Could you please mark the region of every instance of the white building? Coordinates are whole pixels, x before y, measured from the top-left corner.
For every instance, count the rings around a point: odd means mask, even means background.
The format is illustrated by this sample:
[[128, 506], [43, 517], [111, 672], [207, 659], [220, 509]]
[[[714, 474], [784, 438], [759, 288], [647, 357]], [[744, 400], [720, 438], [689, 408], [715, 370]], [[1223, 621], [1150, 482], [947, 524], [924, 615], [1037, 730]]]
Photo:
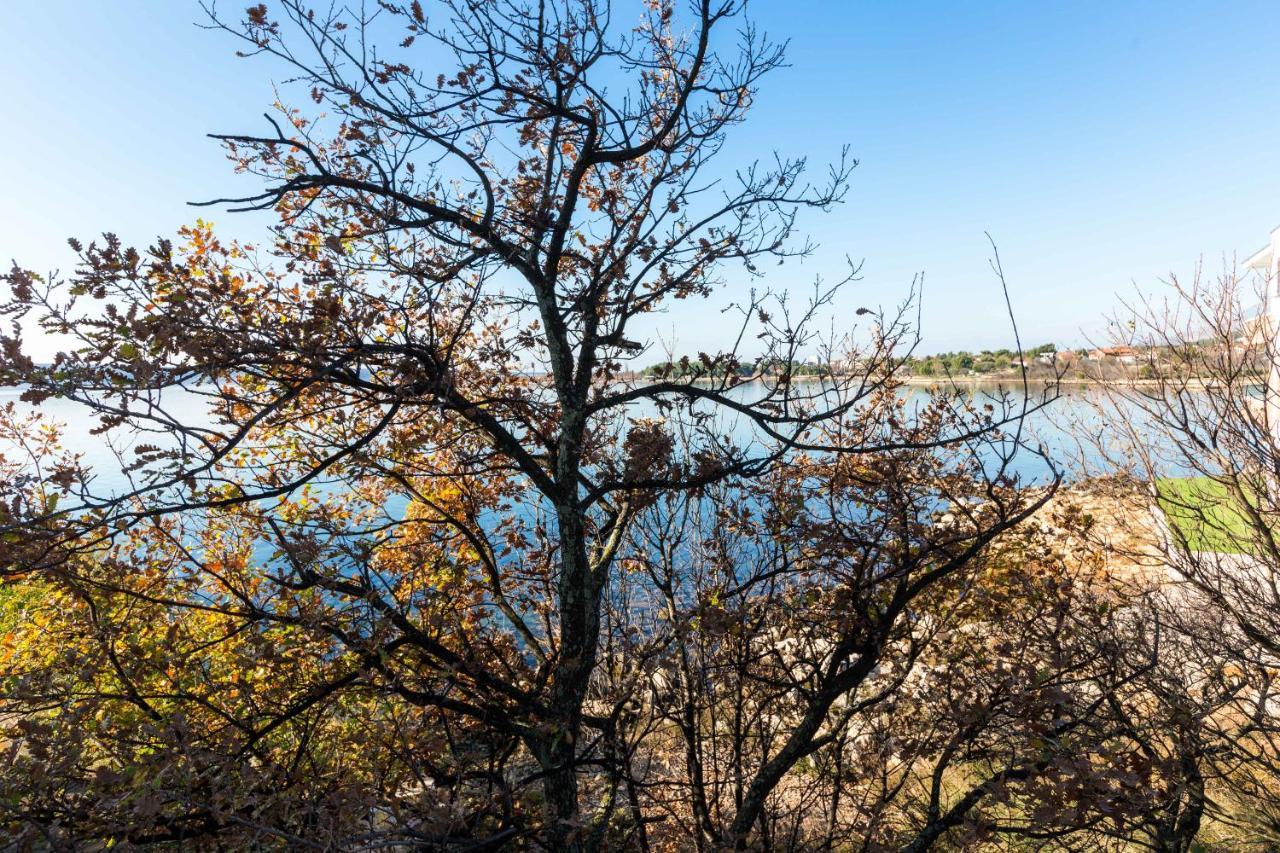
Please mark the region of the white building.
[[[1273, 350], [1280, 325], [1280, 226], [1271, 231], [1269, 244], [1245, 260], [1243, 269], [1256, 271], [1263, 276], [1263, 297], [1254, 334], [1262, 334], [1262, 342], [1270, 342], [1266, 347], [1272, 366], [1264, 397], [1264, 423], [1270, 423], [1269, 429], [1280, 438], [1280, 352]], [[1254, 343], [1258, 342], [1260, 338], [1253, 338]]]
[[1272, 319], [1273, 323], [1280, 319], [1280, 267], [1280, 226], [1271, 232], [1269, 244], [1244, 261], [1243, 267], [1247, 270], [1257, 270], [1263, 275], [1267, 286], [1265, 299], [1261, 312]]

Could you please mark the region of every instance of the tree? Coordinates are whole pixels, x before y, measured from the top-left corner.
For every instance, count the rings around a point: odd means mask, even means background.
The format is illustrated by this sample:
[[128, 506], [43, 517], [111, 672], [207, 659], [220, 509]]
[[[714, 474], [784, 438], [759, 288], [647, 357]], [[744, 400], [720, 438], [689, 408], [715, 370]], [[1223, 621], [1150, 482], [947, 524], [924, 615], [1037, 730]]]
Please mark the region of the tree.
[[[796, 515], [795, 503], [777, 500], [824, 464], [814, 459], [780, 473], [767, 501], [714, 498], [712, 508], [685, 509], [673, 523], [646, 527], [655, 555], [679, 554], [681, 521], [690, 513], [713, 512], [722, 520], [691, 546], [702, 559], [657, 559], [651, 564], [670, 611], [689, 610], [699, 617], [664, 646], [655, 664], [672, 699], [645, 708], [679, 732], [681, 761], [658, 765], [676, 778], [647, 788], [677, 796], [661, 806], [678, 818], [679, 838], [704, 837], [706, 850], [726, 835], [720, 827], [748, 817], [757, 823], [757, 843], [766, 849], [885, 849], [923, 851], [939, 846], [1002, 849], [1009, 839], [1096, 839], [1099, 826], [1119, 831], [1151, 808], [1152, 766], [1125, 740], [1107, 699], [1135, 693], [1134, 682], [1150, 670], [1150, 624], [1131, 618], [1110, 584], [1094, 571], [1099, 550], [1074, 548], [1085, 541], [1033, 520], [965, 559], [966, 569], [947, 574], [937, 558], [969, 543], [980, 520], [971, 516], [932, 517], [936, 478], [916, 474], [950, 466], [933, 455], [911, 453], [877, 460], [854, 475], [849, 457], [834, 461], [847, 475], [822, 477], [838, 485], [815, 512]], [[798, 749], [804, 757], [775, 787], [758, 787], [780, 757]], [[1068, 501], [1061, 524], [1075, 532], [1082, 522]], [[741, 522], [764, 504], [764, 526]], [[750, 565], [751, 571], [727, 573], [724, 564]], [[939, 583], [920, 582], [941, 569], [947, 577]], [[835, 586], [813, 581], [815, 576], [841, 579]], [[956, 485], [974, 480], [953, 469]]]
[[1277, 367], [1280, 363], [1273, 321], [1249, 311], [1275, 282], [1247, 280], [1229, 270], [1215, 280], [1170, 281], [1166, 295], [1137, 299], [1117, 320], [1116, 327], [1129, 331], [1119, 342], [1162, 355], [1159, 370], [1144, 370], [1145, 383], [1108, 386], [1101, 412], [1126, 411], [1127, 418], [1108, 417], [1098, 445], [1112, 466], [1130, 472], [1137, 484], [1129, 500], [1147, 510], [1128, 524], [1156, 530], [1133, 557], [1169, 576], [1161, 607], [1172, 637], [1146, 693], [1149, 703], [1135, 719], [1162, 722], [1137, 737], [1148, 750], [1170, 756], [1180, 769], [1172, 774], [1183, 802], [1164, 810], [1172, 818], [1152, 836], [1164, 840], [1155, 849], [1186, 850], [1203, 822], [1231, 843], [1280, 838], [1280, 725], [1274, 698], [1280, 620], [1277, 469]]
[[[685, 783], [647, 791], [644, 767], [668, 731], [635, 727], [636, 705], [650, 687], [633, 664], [688, 642], [720, 604], [665, 598], [671, 580], [700, 570], [688, 545], [731, 519], [779, 535], [718, 566], [724, 586], [751, 560], [783, 560], [771, 608], [805, 597], [861, 607], [859, 619], [833, 627], [815, 691], [802, 691], [799, 724], [762, 754], [729, 818], [699, 823], [707, 843], [744, 848], [770, 825], [764, 808], [805, 759], [823, 747], [841, 706], [897, 655], [915, 602], [972, 571], [985, 549], [1049, 496], [1022, 492], [1009, 466], [1030, 399], [997, 398], [986, 412], [947, 395], [913, 417], [896, 398], [892, 369], [910, 343], [903, 310], [875, 316], [868, 341], [819, 339], [813, 330], [843, 282], [818, 286], [807, 305], [765, 291], [735, 292], [733, 346], [698, 358], [702, 369], [640, 383], [628, 370], [644, 353], [642, 320], [673, 301], [710, 296], [738, 263], [744, 278], [812, 249], [793, 238], [799, 209], [826, 210], [842, 198], [853, 161], [840, 160], [820, 184], [809, 184], [803, 158], [717, 169], [725, 135], [744, 120], [759, 81], [783, 59], [728, 0], [645, 4], [635, 21], [593, 0], [442, 2], [430, 18], [419, 3], [315, 9], [285, 0], [231, 22], [210, 9], [209, 25], [241, 41], [242, 53], [279, 62], [316, 109], [278, 104], [265, 133], [221, 135], [237, 168], [266, 182], [263, 191], [218, 203], [279, 216], [265, 244], [226, 243], [203, 221], [141, 253], [111, 236], [72, 245], [78, 266], [65, 278], [12, 269], [2, 375], [36, 404], [55, 396], [85, 403], [109, 430], [143, 436], [121, 463], [131, 478], [124, 493], [104, 493], [75, 459], [34, 454], [48, 473], [5, 481], [1, 562], [9, 576], [67, 601], [53, 684], [41, 684], [23, 656], [8, 670], [13, 737], [39, 759], [69, 745], [68, 760], [38, 765], [45, 789], [12, 792], [14, 827], [84, 839], [246, 844], [322, 837], [334, 847], [365, 840], [485, 849], [516, 842], [566, 850], [645, 844], [654, 811]], [[841, 536], [812, 501], [837, 486], [875, 524], [875, 546], [845, 575], [811, 549], [871, 545]], [[670, 556], [689, 560], [671, 574], [638, 571], [655, 557], [647, 530], [688, 523]], [[47, 367], [25, 355], [19, 320], [75, 341]], [[104, 736], [48, 725], [52, 707], [102, 715]], [[793, 383], [794, 367], [815, 347], [833, 372], [816, 383]], [[949, 506], [961, 519], [936, 537], [920, 526]], [[73, 798], [53, 814], [33, 805], [53, 789]], [[961, 448], [963, 464], [940, 468], [933, 451]], [[201, 404], [195, 416], [172, 405], [180, 394]], [[156, 758], [121, 781], [139, 751]], [[795, 462], [804, 453], [832, 460], [810, 468]], [[418, 68], [423, 55], [452, 67]], [[132, 797], [139, 784], [164, 798]]]

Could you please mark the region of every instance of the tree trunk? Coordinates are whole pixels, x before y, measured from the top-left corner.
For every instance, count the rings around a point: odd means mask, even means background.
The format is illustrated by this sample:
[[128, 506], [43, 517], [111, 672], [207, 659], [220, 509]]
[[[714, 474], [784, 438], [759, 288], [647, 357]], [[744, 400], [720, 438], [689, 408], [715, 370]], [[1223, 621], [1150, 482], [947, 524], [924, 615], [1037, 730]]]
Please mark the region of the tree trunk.
[[[585, 521], [577, 500], [577, 470], [576, 449], [563, 442], [557, 479], [564, 486], [565, 496], [556, 505], [559, 538], [561, 575], [558, 586], [560, 629], [559, 653], [554, 666], [549, 702], [557, 730], [547, 735], [540, 753], [546, 775], [543, 787], [548, 811], [551, 844], [556, 850], [579, 851], [588, 848], [585, 828], [579, 805], [576, 761], [583, 706], [595, 666], [600, 627], [599, 599], [600, 583], [594, 576], [587, 549]], [[574, 419], [566, 416], [566, 425], [571, 427]]]

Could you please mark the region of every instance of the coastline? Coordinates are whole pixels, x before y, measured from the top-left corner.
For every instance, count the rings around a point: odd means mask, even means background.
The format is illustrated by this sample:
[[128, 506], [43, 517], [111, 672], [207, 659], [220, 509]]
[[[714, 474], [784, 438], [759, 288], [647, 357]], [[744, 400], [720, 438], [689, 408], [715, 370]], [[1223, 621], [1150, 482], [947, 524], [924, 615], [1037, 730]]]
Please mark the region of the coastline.
[[[1021, 376], [1015, 374], [997, 376], [985, 375], [936, 377], [915, 375], [901, 377], [902, 384], [919, 387], [971, 386], [982, 387], [1021, 385], [1023, 381]], [[1163, 383], [1169, 383], [1171, 379], [1115, 378], [1098, 378], [1082, 377], [1062, 378], [1027, 376], [1027, 384], [1038, 386], [1053, 385], [1079, 387], [1158, 387]], [[1187, 387], [1198, 389], [1209, 387], [1208, 383], [1198, 377], [1184, 380]]]
[[[988, 388], [1021, 386], [1022, 376], [1015, 374], [978, 374], [959, 376], [927, 376], [898, 374], [893, 380], [904, 386], [927, 388], [957, 387]], [[1058, 377], [1030, 374], [1025, 381], [1036, 388], [1053, 385], [1076, 388], [1105, 387], [1122, 388], [1126, 387], [1153, 388], [1175, 381], [1172, 377], [1161, 379], [1126, 377]], [[849, 379], [849, 375], [824, 376], [808, 374], [791, 377], [792, 384], [808, 384], [834, 379]], [[1211, 387], [1212, 383], [1194, 377], [1179, 381], [1187, 389], [1201, 390]], [[779, 378], [775, 375], [763, 375], [731, 387], [739, 387], [756, 382], [774, 382]], [[710, 377], [676, 380], [697, 385], [712, 385], [718, 381]], [[631, 375], [619, 378], [631, 381], [645, 381], [646, 377]], [[658, 381], [647, 377], [649, 384]]]

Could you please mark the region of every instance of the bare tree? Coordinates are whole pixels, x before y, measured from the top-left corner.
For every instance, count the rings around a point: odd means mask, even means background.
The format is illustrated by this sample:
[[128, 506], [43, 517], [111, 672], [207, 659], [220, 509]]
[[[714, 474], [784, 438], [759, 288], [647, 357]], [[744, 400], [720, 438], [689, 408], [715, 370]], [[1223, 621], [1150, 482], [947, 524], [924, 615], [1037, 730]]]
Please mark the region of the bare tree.
[[1280, 614], [1277, 467], [1276, 369], [1280, 362], [1273, 321], [1266, 311], [1269, 282], [1243, 278], [1231, 270], [1210, 281], [1198, 270], [1190, 284], [1172, 279], [1163, 295], [1136, 299], [1113, 324], [1148, 362], [1148, 381], [1110, 386], [1102, 407], [1107, 422], [1096, 443], [1109, 464], [1131, 474], [1135, 485], [1131, 500], [1149, 509], [1138, 521], [1154, 532], [1136, 557], [1167, 579], [1165, 621], [1176, 633], [1146, 694], [1152, 703], [1143, 733], [1132, 732], [1145, 749], [1163, 754], [1180, 766], [1180, 817], [1171, 801], [1165, 826], [1151, 832], [1161, 850], [1188, 850], [1201, 822], [1216, 821], [1223, 835], [1238, 843], [1276, 837], [1276, 798], [1280, 793], [1274, 677]]

